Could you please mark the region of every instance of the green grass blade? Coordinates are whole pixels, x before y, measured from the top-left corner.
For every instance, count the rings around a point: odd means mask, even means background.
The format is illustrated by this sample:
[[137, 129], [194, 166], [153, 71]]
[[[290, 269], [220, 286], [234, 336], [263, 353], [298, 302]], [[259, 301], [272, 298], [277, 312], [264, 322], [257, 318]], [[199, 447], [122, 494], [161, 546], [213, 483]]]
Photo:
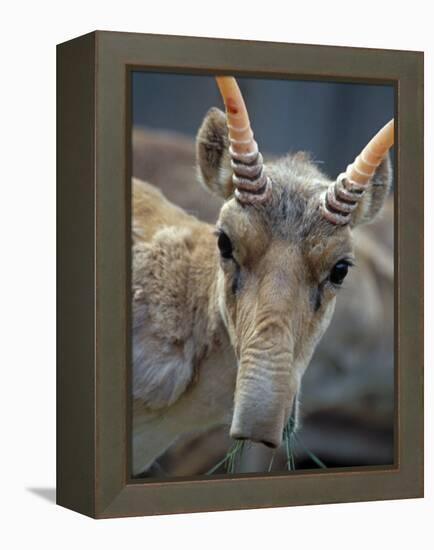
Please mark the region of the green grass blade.
[[229, 449], [224, 457], [217, 464], [207, 471], [205, 475], [211, 475], [218, 469], [222, 466], [225, 466], [225, 472], [231, 474], [236, 473], [236, 469], [239, 461], [243, 452], [245, 444], [244, 440], [240, 441], [236, 441], [233, 446]]
[[298, 443], [304, 450], [315, 464], [321, 468], [323, 469], [327, 469], [327, 466], [311, 451], [305, 445], [297, 434], [295, 434], [296, 439]]
[[268, 470], [268, 472], [272, 472], [271, 471], [273, 464], [276, 452], [274, 451], [272, 455], [271, 459], [269, 463]]

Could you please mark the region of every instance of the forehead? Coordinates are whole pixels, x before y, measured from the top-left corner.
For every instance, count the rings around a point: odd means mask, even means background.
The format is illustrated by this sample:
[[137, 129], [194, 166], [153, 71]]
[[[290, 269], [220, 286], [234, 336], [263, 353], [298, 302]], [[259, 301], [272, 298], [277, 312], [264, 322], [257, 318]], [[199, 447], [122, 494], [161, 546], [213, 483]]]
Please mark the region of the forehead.
[[224, 205], [220, 217], [220, 225], [231, 232], [233, 237], [244, 239], [260, 241], [284, 241], [290, 244], [305, 244], [318, 242], [345, 238], [348, 234], [347, 228], [338, 227], [331, 224], [322, 217], [319, 207], [322, 195], [331, 182], [312, 162], [306, 154], [300, 153], [294, 155], [288, 155], [282, 159], [267, 165], [267, 173], [272, 181], [272, 198], [264, 205], [252, 206], [241, 205], [233, 198]]

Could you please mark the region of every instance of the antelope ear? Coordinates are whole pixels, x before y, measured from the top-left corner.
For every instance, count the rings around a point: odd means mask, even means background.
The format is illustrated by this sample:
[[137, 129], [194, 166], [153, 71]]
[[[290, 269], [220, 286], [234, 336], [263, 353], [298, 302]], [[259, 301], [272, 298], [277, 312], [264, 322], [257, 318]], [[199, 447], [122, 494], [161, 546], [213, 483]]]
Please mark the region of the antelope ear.
[[369, 186], [358, 206], [353, 213], [351, 219], [351, 226], [355, 226], [373, 221], [382, 209], [391, 188], [393, 177], [393, 172], [389, 153], [387, 154], [377, 169], [369, 184]]
[[199, 180], [206, 188], [214, 194], [222, 198], [227, 199], [233, 194], [232, 171], [230, 161], [228, 131], [226, 117], [222, 111], [216, 108], [211, 108], [207, 113], [198, 132], [196, 139], [196, 148], [197, 168]]

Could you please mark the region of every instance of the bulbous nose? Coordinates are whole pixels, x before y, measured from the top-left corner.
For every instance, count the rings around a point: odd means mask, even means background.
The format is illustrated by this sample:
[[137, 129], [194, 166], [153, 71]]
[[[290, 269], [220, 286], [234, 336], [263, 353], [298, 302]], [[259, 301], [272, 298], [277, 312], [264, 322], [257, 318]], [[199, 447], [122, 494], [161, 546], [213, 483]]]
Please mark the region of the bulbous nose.
[[234, 408], [230, 432], [231, 437], [235, 439], [248, 439], [255, 442], [259, 442], [271, 448], [276, 448], [281, 445], [284, 427], [288, 419], [291, 407], [298, 389], [298, 377], [292, 369], [293, 361], [293, 344], [290, 331], [280, 317], [270, 321], [270, 316], [266, 317], [263, 310], [262, 317], [258, 316], [255, 335], [255, 340], [243, 349], [241, 354], [234, 398]]
[[261, 443], [271, 448], [276, 448], [280, 446], [286, 417], [287, 405], [278, 400], [274, 400], [264, 405], [258, 410], [256, 399], [238, 399], [235, 405], [230, 434], [233, 439], [246, 440]]

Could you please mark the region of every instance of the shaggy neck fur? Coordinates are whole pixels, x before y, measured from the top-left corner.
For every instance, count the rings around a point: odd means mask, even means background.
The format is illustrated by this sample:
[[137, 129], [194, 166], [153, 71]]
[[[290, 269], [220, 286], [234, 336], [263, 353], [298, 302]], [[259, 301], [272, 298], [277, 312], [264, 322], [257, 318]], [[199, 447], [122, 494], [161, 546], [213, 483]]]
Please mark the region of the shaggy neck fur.
[[[157, 229], [149, 242], [139, 241], [134, 247], [134, 396], [143, 399], [152, 410], [171, 405], [187, 387], [197, 372], [202, 359], [225, 339], [225, 330], [221, 319], [217, 295], [218, 273], [218, 254], [212, 227], [192, 219], [185, 218], [187, 223], [180, 227], [164, 226]], [[155, 344], [155, 354], [149, 355], [149, 337]]]

